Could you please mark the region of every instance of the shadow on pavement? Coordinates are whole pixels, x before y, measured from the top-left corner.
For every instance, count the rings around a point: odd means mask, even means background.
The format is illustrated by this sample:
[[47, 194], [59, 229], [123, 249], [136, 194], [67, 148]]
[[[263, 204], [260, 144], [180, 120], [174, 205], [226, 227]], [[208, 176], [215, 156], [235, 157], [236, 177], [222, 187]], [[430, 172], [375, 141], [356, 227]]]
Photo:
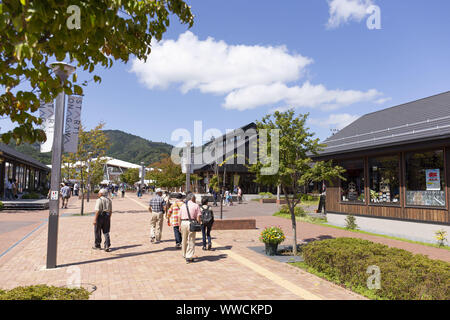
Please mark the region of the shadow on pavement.
[[200, 262], [204, 261], [213, 262], [223, 259], [227, 258], [227, 255], [225, 254], [221, 254], [219, 255], [205, 256], [199, 257], [195, 259], [195, 262]]
[[310, 243], [308, 242], [317, 241], [329, 239], [334, 239], [334, 237], [329, 235], [321, 235], [315, 238], [311, 238], [303, 239], [303, 242]]
[[[158, 250], [151, 251], [137, 252], [132, 253], [116, 254], [114, 256], [110, 257], [106, 257], [92, 260], [70, 263], [58, 265], [57, 267], [66, 267], [80, 265], [93, 263], [105, 261], [109, 261], [124, 258], [138, 256], [150, 254], [159, 252], [168, 251], [176, 251], [180, 250], [174, 247], [166, 247], [166, 248]], [[111, 251], [110, 253], [114, 250], [111, 247]]]

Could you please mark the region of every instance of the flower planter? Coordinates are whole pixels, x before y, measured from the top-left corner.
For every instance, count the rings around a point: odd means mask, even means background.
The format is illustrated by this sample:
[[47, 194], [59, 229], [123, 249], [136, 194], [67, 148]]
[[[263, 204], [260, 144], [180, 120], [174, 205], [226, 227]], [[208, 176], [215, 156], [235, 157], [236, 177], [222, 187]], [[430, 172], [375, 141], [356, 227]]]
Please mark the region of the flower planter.
[[273, 256], [277, 254], [278, 243], [265, 243], [265, 251], [266, 255]]

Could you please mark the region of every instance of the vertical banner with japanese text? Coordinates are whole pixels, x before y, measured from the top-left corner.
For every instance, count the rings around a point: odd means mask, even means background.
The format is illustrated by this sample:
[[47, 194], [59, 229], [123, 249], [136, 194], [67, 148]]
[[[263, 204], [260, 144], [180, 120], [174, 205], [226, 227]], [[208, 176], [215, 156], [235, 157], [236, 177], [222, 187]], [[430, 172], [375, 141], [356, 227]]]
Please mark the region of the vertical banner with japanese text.
[[41, 129], [45, 132], [47, 139], [40, 147], [40, 152], [51, 152], [52, 150], [54, 134], [54, 124], [55, 120], [54, 107], [54, 102], [48, 103], [44, 103], [46, 102], [41, 101], [41, 105], [39, 109], [39, 116], [42, 120]]
[[82, 96], [68, 96], [68, 100], [67, 109], [65, 129], [64, 136], [64, 146], [63, 148], [64, 152], [75, 153], [77, 152], [78, 138], [80, 126], [82, 102]]

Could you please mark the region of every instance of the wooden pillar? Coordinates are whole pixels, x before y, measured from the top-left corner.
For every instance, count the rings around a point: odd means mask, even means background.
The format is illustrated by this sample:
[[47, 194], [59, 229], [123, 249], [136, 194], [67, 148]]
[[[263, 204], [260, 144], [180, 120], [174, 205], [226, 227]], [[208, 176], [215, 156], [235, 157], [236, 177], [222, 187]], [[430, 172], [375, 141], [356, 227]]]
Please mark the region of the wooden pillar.
[[445, 221], [446, 223], [450, 223], [450, 204], [449, 206], [450, 198], [450, 190], [449, 186], [450, 180], [450, 146], [449, 148], [448, 146], [444, 148], [444, 166], [445, 178], [446, 198], [446, 214]]
[[406, 169], [405, 156], [404, 152], [399, 153], [400, 161], [399, 169], [400, 173], [400, 179], [399, 184], [400, 182], [399, 193], [399, 197], [401, 209], [400, 208], [401, 217], [399, 218], [405, 219], [406, 217], [406, 207], [405, 209], [406, 203]]

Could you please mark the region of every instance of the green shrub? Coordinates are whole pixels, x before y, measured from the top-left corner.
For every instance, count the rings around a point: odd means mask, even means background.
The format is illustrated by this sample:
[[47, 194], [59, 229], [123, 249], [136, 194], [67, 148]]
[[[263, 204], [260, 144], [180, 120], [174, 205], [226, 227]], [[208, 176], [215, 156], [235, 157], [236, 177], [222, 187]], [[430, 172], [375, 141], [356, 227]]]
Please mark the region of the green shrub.
[[0, 201], [0, 210], [2, 210], [4, 206], [3, 202]]
[[34, 285], [32, 286], [18, 287], [11, 290], [6, 291], [0, 290], [0, 300], [85, 300], [89, 299], [90, 294], [86, 289], [82, 288], [75, 288], [71, 289], [52, 286], [42, 285]]
[[40, 199], [41, 197], [41, 195], [37, 193], [33, 192], [29, 192], [31, 193], [24, 194], [22, 197], [22, 199]]
[[350, 230], [354, 230], [358, 229], [358, 225], [356, 223], [356, 218], [352, 215], [348, 215], [345, 220], [346, 224], [345, 228]]
[[367, 280], [370, 275], [366, 273], [369, 266], [379, 266], [381, 273], [381, 288], [374, 291], [375, 296], [380, 299], [399, 300], [450, 300], [450, 264], [443, 261], [430, 259], [423, 255], [415, 255], [403, 249], [391, 248], [385, 245], [375, 243], [366, 240], [350, 238], [339, 238], [312, 242], [302, 248], [303, 258], [307, 265], [324, 274], [335, 282], [350, 288], [367, 288]]
[[[307, 215], [306, 214], [304, 210], [301, 206], [294, 208], [294, 212], [295, 216], [299, 217], [303, 217]], [[284, 214], [289, 214], [290, 216], [290, 213], [288, 205], [282, 205], [281, 209], [280, 209], [279, 213]]]
[[260, 192], [259, 195], [263, 198], [271, 199], [275, 197], [272, 193], [268, 192]]

